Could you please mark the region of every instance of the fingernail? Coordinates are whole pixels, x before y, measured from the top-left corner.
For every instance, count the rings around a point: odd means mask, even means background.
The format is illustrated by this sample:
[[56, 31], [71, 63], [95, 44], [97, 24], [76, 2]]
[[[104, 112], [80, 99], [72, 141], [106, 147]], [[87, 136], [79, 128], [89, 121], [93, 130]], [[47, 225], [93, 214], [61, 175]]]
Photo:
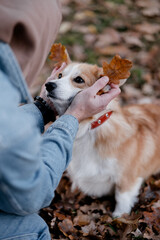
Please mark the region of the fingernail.
[[62, 68], [66, 66], [66, 62], [63, 62], [61, 66]]
[[103, 76], [102, 78], [107, 84], [109, 80], [110, 79], [106, 76]]

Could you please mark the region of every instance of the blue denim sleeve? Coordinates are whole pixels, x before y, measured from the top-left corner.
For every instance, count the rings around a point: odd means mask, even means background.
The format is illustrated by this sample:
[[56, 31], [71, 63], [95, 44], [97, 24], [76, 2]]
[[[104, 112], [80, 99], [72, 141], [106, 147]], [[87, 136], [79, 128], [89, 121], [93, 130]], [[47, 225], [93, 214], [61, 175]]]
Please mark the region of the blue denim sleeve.
[[35, 121], [36, 123], [36, 125], [39, 129], [42, 134], [44, 131], [44, 124], [43, 117], [40, 111], [35, 105], [34, 103], [30, 103], [28, 104], [27, 104], [20, 106], [20, 111], [25, 111], [23, 112], [27, 113], [28, 118], [31, 119], [28, 121]]
[[42, 136], [40, 131], [42, 128], [42, 117], [37, 111], [34, 105], [31, 104], [23, 108], [18, 108], [17, 106], [20, 100], [19, 93], [8, 80], [7, 77], [0, 72], [0, 167], [0, 210], [7, 212], [22, 215], [24, 215], [36, 212], [43, 207], [48, 206], [54, 196], [54, 192], [61, 178], [63, 172], [68, 165], [71, 159], [73, 142], [78, 129], [78, 121], [72, 115], [65, 115], [61, 117], [49, 127], [47, 131]]

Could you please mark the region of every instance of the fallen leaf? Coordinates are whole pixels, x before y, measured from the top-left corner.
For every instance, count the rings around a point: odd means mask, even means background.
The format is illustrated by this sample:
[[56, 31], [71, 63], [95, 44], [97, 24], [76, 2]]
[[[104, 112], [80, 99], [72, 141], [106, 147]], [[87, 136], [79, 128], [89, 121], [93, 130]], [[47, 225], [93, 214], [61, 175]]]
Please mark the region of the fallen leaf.
[[130, 76], [130, 72], [129, 71], [132, 66], [132, 62], [126, 59], [120, 59], [122, 58], [118, 55], [116, 55], [111, 61], [109, 65], [107, 62], [104, 62], [103, 65], [103, 69], [104, 75], [108, 76], [109, 78], [109, 83], [119, 84], [120, 83], [119, 80], [122, 79], [126, 79]]
[[159, 200], [153, 204], [152, 208], [159, 208], [160, 210], [160, 200]]
[[94, 34], [88, 33], [84, 35], [84, 39], [85, 43], [89, 46], [93, 44], [94, 44], [95, 40], [96, 42], [97, 36]]
[[76, 233], [76, 230], [73, 225], [72, 221], [68, 219], [64, 219], [63, 221], [58, 223], [58, 226], [60, 230], [64, 235], [68, 237], [74, 233], [75, 231]]
[[160, 15], [160, 9], [159, 0], [151, 0], [153, 1], [147, 0], [137, 0], [136, 3], [137, 6], [141, 8], [142, 8], [142, 14], [147, 17], [155, 17]]
[[149, 42], [151, 42], [151, 43], [155, 41], [155, 37], [152, 35], [146, 34], [142, 36], [144, 37], [144, 39]]
[[131, 47], [135, 47], [133, 46], [141, 48], [143, 47], [143, 43], [142, 42], [139, 38], [139, 37], [132, 35], [128, 35], [130, 34], [123, 36], [123, 38], [126, 44], [127, 44]]
[[148, 225], [150, 229], [152, 229], [158, 233], [160, 232], [160, 208], [152, 208], [152, 212], [143, 211], [145, 212], [143, 212], [144, 220], [141, 221], [144, 221]]
[[121, 42], [121, 35], [118, 33], [119, 32], [111, 28], [107, 28], [103, 33], [99, 35], [95, 44], [95, 47], [98, 48], [104, 48], [104, 47], [119, 43]]
[[60, 43], [56, 44], [53, 44], [50, 51], [49, 59], [53, 60], [55, 62], [54, 66], [60, 67], [63, 62], [66, 62], [67, 64], [67, 55], [65, 50], [65, 46], [64, 46]]
[[86, 10], [82, 12], [78, 12], [74, 15], [74, 19], [80, 21], [84, 21], [86, 18], [88, 21], [88, 18], [92, 18], [91, 19], [95, 17], [95, 13], [94, 12], [89, 10]]
[[65, 34], [72, 29], [72, 23], [70, 22], [63, 22], [60, 27], [59, 32], [61, 34]]
[[132, 225], [138, 225], [138, 221], [140, 217], [141, 216], [136, 216], [135, 214], [134, 218], [132, 218], [129, 216], [120, 217], [113, 220], [113, 222], [115, 222], [117, 224], [122, 224], [123, 223], [129, 225], [127, 224]]
[[147, 233], [149, 232], [145, 232], [143, 236], [144, 238], [142, 239], [155, 240], [159, 240], [160, 239], [160, 235], [155, 236], [155, 234], [151, 231], [152, 232]]
[[92, 220], [91, 223], [88, 225], [81, 228], [82, 230], [83, 235], [86, 236], [90, 234], [92, 234], [92, 233], [96, 228], [96, 226], [94, 222]]
[[58, 212], [54, 212], [54, 216], [58, 218], [59, 220], [63, 220], [67, 218], [66, 217], [65, 215]]
[[160, 15], [160, 11], [157, 7], [153, 7], [151, 8], [147, 8], [143, 10], [142, 9], [142, 14], [147, 17], [152, 17], [159, 16]]
[[123, 45], [116, 45], [118, 46], [113, 46], [99, 47], [95, 48], [97, 52], [97, 53], [105, 55], [112, 55], [119, 54], [124, 57], [128, 55], [130, 55], [130, 50], [128, 49], [129, 48]]
[[153, 95], [154, 92], [153, 89], [152, 85], [151, 85], [147, 83], [145, 83], [142, 88], [142, 91], [144, 95]]
[[79, 215], [75, 217], [73, 221], [74, 225], [83, 226], [88, 225], [90, 222], [90, 217], [88, 215], [82, 214], [83, 215]]
[[155, 181], [154, 181], [149, 185], [151, 185], [151, 189], [154, 190], [160, 190], [160, 179]]
[[74, 53], [76, 57], [76, 61], [80, 61], [78, 62], [83, 61], [84, 61], [84, 60], [86, 56], [83, 50], [83, 47], [79, 45], [74, 45], [73, 48]]
[[143, 23], [135, 25], [134, 28], [135, 30], [143, 34], [148, 34], [150, 35], [158, 33], [160, 30], [160, 26], [159, 24], [155, 24], [147, 22], [143, 22]]
[[135, 231], [131, 232], [136, 238], [141, 237], [142, 237], [142, 233], [139, 229], [138, 227]]

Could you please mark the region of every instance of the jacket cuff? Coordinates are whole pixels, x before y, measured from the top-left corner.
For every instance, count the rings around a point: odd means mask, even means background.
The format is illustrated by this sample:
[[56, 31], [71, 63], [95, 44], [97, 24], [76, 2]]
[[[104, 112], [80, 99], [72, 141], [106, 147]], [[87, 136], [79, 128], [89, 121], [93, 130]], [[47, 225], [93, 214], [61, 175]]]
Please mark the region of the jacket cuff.
[[65, 114], [60, 117], [49, 127], [47, 131], [48, 133], [52, 132], [52, 130], [56, 128], [63, 129], [69, 133], [67, 134], [70, 134], [73, 139], [74, 140], [76, 136], [78, 130], [79, 124], [78, 120], [73, 116], [71, 115]]
[[26, 112], [27, 114], [28, 112], [28, 117], [34, 119], [35, 122], [37, 127], [39, 128], [41, 133], [45, 132], [44, 131], [44, 122], [42, 114], [40, 110], [36, 107], [34, 103], [29, 103], [31, 104], [27, 104], [20, 106], [20, 108], [21, 110]]

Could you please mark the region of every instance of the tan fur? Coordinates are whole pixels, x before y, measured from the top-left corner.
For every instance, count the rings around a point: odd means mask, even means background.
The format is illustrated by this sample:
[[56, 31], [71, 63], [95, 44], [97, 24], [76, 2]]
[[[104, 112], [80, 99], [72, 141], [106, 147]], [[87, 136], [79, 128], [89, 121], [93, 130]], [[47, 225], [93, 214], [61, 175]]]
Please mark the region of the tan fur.
[[78, 84], [73, 81], [73, 77], [71, 80], [71, 81], [73, 85], [73, 86], [78, 87], [84, 89], [92, 85], [93, 85], [94, 82], [99, 79], [100, 75], [102, 71], [102, 68], [100, 68], [96, 65], [86, 64], [87, 63], [82, 63], [81, 65], [80, 63], [79, 69], [81, 73], [80, 75], [85, 81], [85, 83], [83, 84]]
[[148, 178], [152, 174], [154, 174], [160, 171], [160, 147], [159, 143], [160, 139], [160, 106], [149, 104], [144, 105], [137, 105], [129, 106], [121, 108], [119, 105], [116, 112], [113, 113], [108, 121], [109, 121], [113, 128], [108, 129], [107, 125], [98, 129], [96, 135], [95, 146], [98, 150], [101, 157], [105, 159], [105, 156], [116, 157], [122, 167], [122, 179], [119, 185], [121, 191], [125, 191], [130, 189], [131, 185], [135, 181], [137, 177], [143, 177], [144, 179]]

